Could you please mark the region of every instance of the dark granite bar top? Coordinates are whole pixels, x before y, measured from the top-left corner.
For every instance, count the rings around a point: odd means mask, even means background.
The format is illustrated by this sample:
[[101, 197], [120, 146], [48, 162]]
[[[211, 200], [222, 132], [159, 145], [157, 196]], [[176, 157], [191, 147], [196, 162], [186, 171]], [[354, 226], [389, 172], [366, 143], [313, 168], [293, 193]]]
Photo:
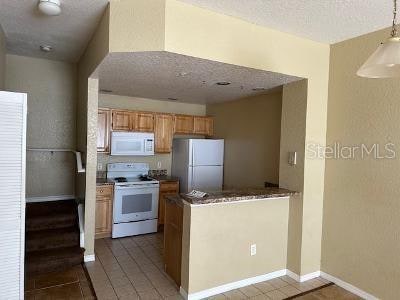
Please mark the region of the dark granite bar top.
[[114, 183], [106, 178], [96, 178], [96, 184], [97, 186], [106, 185], [114, 185]]
[[206, 196], [202, 198], [198, 198], [190, 197], [185, 194], [175, 195], [170, 195], [166, 196], [167, 199], [176, 203], [179, 205], [182, 205], [184, 200], [190, 204], [195, 205], [209, 204], [216, 203], [224, 203], [240, 201], [245, 200], [250, 200], [270, 198], [277, 198], [288, 197], [297, 194], [297, 192], [279, 188], [246, 188], [244, 189], [225, 190], [217, 192], [211, 192]]

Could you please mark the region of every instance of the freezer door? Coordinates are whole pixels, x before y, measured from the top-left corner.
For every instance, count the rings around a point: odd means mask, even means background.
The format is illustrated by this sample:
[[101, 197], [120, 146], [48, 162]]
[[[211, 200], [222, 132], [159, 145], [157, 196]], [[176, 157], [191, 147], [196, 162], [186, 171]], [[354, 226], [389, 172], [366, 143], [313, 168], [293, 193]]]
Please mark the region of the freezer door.
[[191, 187], [188, 192], [194, 189], [202, 191], [215, 191], [222, 190], [223, 180], [223, 166], [197, 166], [192, 168], [192, 172], [190, 180]]
[[224, 157], [224, 140], [219, 140], [193, 139], [191, 147], [192, 153], [192, 157], [191, 166], [222, 166]]

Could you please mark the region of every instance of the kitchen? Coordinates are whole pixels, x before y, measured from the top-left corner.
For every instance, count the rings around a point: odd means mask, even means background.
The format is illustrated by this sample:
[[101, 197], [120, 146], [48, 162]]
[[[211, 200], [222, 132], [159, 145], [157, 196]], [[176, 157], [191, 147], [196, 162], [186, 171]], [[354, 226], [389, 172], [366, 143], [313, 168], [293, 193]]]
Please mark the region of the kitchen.
[[[278, 212], [274, 207], [273, 219], [283, 227], [278, 230], [287, 233], [287, 199], [291, 194], [285, 190], [272, 189], [265, 193], [264, 184], [278, 185], [279, 173], [282, 96], [282, 87], [270, 90], [252, 91], [256, 95], [219, 103], [202, 104], [115, 95], [103, 90], [99, 96], [98, 127], [98, 168], [96, 214], [96, 238], [115, 238], [160, 232], [164, 235], [164, 249], [163, 268], [178, 286], [183, 285], [185, 275], [181, 276], [189, 262], [183, 258], [191, 245], [196, 243], [184, 229], [189, 228], [192, 221], [183, 215], [191, 211], [190, 198], [177, 200], [179, 192], [185, 195], [195, 189], [206, 192], [219, 198], [211, 191], [222, 190], [224, 186], [229, 190], [222, 193], [234, 203], [243, 196], [248, 201], [269, 198], [279, 198], [283, 200], [279, 205]], [[134, 208], [143, 212], [131, 214], [129, 221], [123, 217], [122, 200], [124, 196], [129, 197], [123, 190], [131, 190], [139, 187], [148, 194], [148, 203]], [[200, 153], [199, 159], [205, 159], [211, 167], [196, 168], [200, 173], [198, 185], [188, 183], [192, 178], [185, 176], [185, 172], [191, 174], [194, 168], [187, 172], [187, 166], [194, 165], [188, 160], [192, 157], [187, 153]], [[285, 235], [278, 238], [276, 252], [285, 253]], [[241, 190], [242, 195], [232, 194], [231, 189]], [[136, 150], [125, 145], [134, 145], [136, 140], [138, 146]], [[243, 204], [251, 207], [255, 203]], [[151, 211], [143, 213], [145, 207]], [[196, 151], [196, 144], [202, 152]], [[223, 201], [229, 206], [231, 201]], [[211, 173], [206, 170], [214, 168]], [[249, 149], [249, 143], [254, 145]], [[131, 148], [130, 152], [123, 152]]]

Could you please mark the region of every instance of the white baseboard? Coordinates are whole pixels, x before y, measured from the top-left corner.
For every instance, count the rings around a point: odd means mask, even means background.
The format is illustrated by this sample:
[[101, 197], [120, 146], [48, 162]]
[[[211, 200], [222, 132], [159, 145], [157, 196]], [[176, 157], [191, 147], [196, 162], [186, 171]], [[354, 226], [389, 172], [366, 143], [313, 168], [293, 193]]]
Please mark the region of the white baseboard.
[[209, 289], [194, 293], [188, 294], [181, 286], [180, 291], [183, 298], [187, 300], [192, 300], [203, 299], [209, 297], [239, 288], [268, 280], [286, 275], [286, 269], [282, 269], [284, 270], [280, 270], [266, 274], [230, 283]]
[[32, 197], [26, 198], [26, 203], [27, 203], [46, 202], [64, 200], [69, 200], [77, 198], [74, 196], [76, 195], [61, 195], [57, 196], [52, 196], [36, 197]]
[[352, 285], [344, 281], [329, 274], [323, 272], [319, 272], [321, 273], [321, 277], [332, 282], [346, 290], [364, 299], [369, 300], [378, 300], [380, 299], [376, 297]]
[[321, 272], [319, 271], [314, 272], [312, 273], [306, 274], [301, 276], [289, 270], [287, 270], [286, 275], [290, 277], [298, 282], [303, 282], [319, 277]]
[[90, 262], [95, 261], [95, 255], [85, 255], [84, 258], [84, 262]]

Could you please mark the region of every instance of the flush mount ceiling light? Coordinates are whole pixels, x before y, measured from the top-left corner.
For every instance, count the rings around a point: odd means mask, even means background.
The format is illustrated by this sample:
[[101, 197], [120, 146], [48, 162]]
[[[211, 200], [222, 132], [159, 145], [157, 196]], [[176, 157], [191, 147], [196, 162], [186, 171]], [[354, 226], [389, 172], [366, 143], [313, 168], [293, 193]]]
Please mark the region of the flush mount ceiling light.
[[358, 76], [370, 78], [383, 78], [400, 77], [400, 37], [398, 36], [397, 25], [397, 0], [394, 0], [394, 5], [392, 26], [391, 35], [386, 42], [382, 43], [378, 48], [368, 59], [360, 68], [357, 73]]
[[38, 7], [41, 12], [46, 15], [51, 16], [56, 16], [60, 14], [61, 12], [61, 7], [60, 0], [40, 0], [39, 3]]
[[215, 83], [220, 86], [226, 86], [231, 84], [231, 82], [227, 82], [224, 81], [220, 82]]
[[40, 50], [47, 53], [53, 51], [53, 47], [52, 47], [48, 45], [41, 45], [40, 48]]

